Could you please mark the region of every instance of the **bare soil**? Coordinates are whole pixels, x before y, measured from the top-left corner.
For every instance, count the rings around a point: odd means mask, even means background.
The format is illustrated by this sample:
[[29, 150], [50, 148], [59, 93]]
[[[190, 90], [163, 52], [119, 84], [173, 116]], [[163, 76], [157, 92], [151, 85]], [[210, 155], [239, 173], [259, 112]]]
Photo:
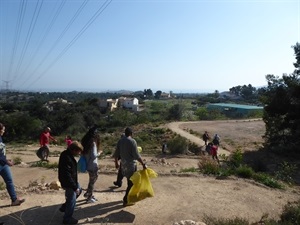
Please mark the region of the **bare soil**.
[[[99, 160], [100, 168], [100, 174], [95, 186], [95, 196], [99, 201], [93, 204], [86, 204], [83, 197], [79, 197], [74, 215], [79, 220], [79, 224], [121, 224], [150, 225], [171, 225], [175, 222], [183, 220], [203, 221], [206, 215], [221, 218], [233, 218], [238, 217], [247, 219], [251, 222], [257, 222], [264, 214], [268, 214], [270, 218], [278, 219], [285, 204], [290, 201], [298, 200], [300, 192], [299, 186], [289, 187], [284, 190], [272, 189], [252, 181], [233, 177], [226, 179], [217, 179], [213, 177], [192, 173], [180, 173], [180, 170], [192, 167], [197, 167], [200, 157], [203, 161], [207, 156], [172, 156], [168, 155], [150, 156], [142, 155], [143, 159], [147, 161], [148, 167], [152, 169], [158, 173], [158, 177], [151, 179], [155, 196], [139, 202], [132, 206], [123, 208], [121, 201], [125, 192], [126, 180], [121, 188], [117, 188], [112, 185], [116, 178], [117, 172], [114, 168], [113, 159], [109, 157]], [[15, 225], [19, 224], [34, 225], [53, 225], [62, 224], [62, 214], [58, 209], [64, 201], [64, 190], [51, 190], [40, 183], [49, 183], [57, 180], [57, 171], [53, 169], [38, 168], [30, 167], [31, 164], [38, 160], [35, 154], [37, 146], [25, 146], [16, 148], [8, 145], [8, 157], [13, 158], [17, 156], [22, 158], [22, 164], [11, 167], [15, 184], [19, 196], [26, 198], [26, 202], [20, 206], [16, 207], [9, 206], [10, 202], [6, 190], [0, 191], [0, 222], [5, 222], [5, 225]], [[198, 135], [191, 135], [190, 130], [198, 131], [200, 135], [206, 130], [211, 134], [218, 133], [221, 137], [222, 147], [221, 151], [228, 154], [237, 146], [253, 151], [262, 143], [262, 137], [264, 130], [263, 122], [259, 120], [251, 121], [186, 122], [173, 123], [166, 125], [175, 132], [179, 133], [202, 147], [203, 142]], [[88, 175], [80, 173], [79, 180], [82, 187], [86, 189], [88, 182]], [[51, 151], [63, 151], [64, 146], [52, 146]], [[50, 157], [50, 163], [57, 162], [59, 157]], [[142, 169], [139, 164], [138, 169]], [[231, 145], [227, 143], [235, 143]]]

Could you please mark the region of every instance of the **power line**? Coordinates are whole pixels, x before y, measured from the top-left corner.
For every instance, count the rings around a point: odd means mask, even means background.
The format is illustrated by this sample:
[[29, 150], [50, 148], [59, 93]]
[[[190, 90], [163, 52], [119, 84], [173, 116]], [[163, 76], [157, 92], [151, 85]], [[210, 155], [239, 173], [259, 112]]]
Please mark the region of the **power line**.
[[20, 76], [22, 77], [27, 71], [31, 64], [34, 60], [36, 57], [38, 52], [41, 48], [42, 45], [46, 39], [46, 38], [49, 34], [58, 17], [61, 12], [66, 1], [67, 0], [62, 0], [52, 19], [44, 34], [35, 51], [32, 55], [31, 59], [21, 74], [16, 74], [13, 80], [15, 80]]
[[24, 17], [26, 9], [27, 1], [25, 5], [24, 0], [21, 1], [23, 2], [20, 2], [20, 7], [17, 22], [15, 36], [12, 50], [12, 54], [10, 60], [9, 67], [7, 75], [7, 78], [9, 78], [12, 70], [14, 60], [18, 45], [19, 41], [20, 35], [21, 30], [24, 19]]
[[14, 73], [18, 74], [19, 71], [22, 63], [24, 59], [24, 57], [31, 39], [31, 37], [35, 28], [36, 23], [40, 13], [42, 5], [44, 0], [41, 0], [41, 4], [39, 4], [40, 0], [38, 0], [38, 1], [35, 8], [34, 13], [32, 17], [28, 32], [27, 33], [25, 41], [25, 45], [24, 43], [21, 54], [18, 65], [17, 64], [16, 72]]
[[21, 86], [23, 86], [37, 71], [47, 59], [50, 55], [53, 50], [55, 49], [58, 44], [62, 39], [63, 37], [78, 17], [88, 2], [90, 0], [85, 0], [78, 9], [67, 25], [64, 29], [63, 31], [50, 48], [44, 57], [40, 62], [36, 68], [34, 70], [29, 76], [27, 80], [26, 78]]
[[35, 79], [27, 88], [31, 87], [34, 83], [35, 83], [48, 72], [51, 67], [66, 53], [69, 49], [78, 39], [90, 26], [102, 13], [110, 4], [113, 1], [111, 0], [106, 0], [96, 12], [91, 18], [77, 34], [69, 43], [61, 52], [43, 72], [42, 72], [40, 76]]

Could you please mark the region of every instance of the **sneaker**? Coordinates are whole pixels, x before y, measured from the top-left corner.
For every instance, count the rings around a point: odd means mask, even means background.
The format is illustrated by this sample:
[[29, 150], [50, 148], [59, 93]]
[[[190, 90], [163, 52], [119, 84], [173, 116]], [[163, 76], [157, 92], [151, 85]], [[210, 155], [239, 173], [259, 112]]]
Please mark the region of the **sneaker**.
[[72, 219], [67, 220], [63, 220], [63, 224], [78, 224], [78, 220], [72, 217], [70, 218]]
[[121, 184], [116, 181], [112, 183], [115, 184], [113, 185], [120, 187], [123, 185]]
[[87, 199], [86, 202], [87, 203], [95, 203], [97, 200], [91, 197], [92, 198]]
[[11, 203], [11, 206], [18, 206], [22, 204], [24, 201], [25, 203], [25, 199], [21, 199], [17, 198], [16, 200]]
[[90, 197], [96, 201], [97, 201], [99, 200], [95, 198], [95, 196]]

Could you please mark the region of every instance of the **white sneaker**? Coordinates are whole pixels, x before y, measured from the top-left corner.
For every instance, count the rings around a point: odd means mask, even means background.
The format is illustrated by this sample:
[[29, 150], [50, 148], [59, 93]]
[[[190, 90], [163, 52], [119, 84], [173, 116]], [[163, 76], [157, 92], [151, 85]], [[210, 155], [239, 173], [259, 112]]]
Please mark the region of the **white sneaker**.
[[97, 201], [93, 198], [89, 198], [91, 199], [87, 199], [86, 203], [95, 203]]
[[96, 201], [97, 201], [99, 200], [95, 198], [95, 196], [90, 197]]

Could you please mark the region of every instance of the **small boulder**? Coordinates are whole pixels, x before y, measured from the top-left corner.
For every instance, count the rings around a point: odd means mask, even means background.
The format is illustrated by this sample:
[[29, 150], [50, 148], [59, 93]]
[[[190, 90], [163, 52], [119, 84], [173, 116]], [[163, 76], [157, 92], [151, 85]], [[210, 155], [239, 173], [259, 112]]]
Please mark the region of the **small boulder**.
[[49, 186], [51, 188], [49, 189], [58, 190], [61, 188], [61, 185], [59, 181], [55, 181], [51, 182]]

